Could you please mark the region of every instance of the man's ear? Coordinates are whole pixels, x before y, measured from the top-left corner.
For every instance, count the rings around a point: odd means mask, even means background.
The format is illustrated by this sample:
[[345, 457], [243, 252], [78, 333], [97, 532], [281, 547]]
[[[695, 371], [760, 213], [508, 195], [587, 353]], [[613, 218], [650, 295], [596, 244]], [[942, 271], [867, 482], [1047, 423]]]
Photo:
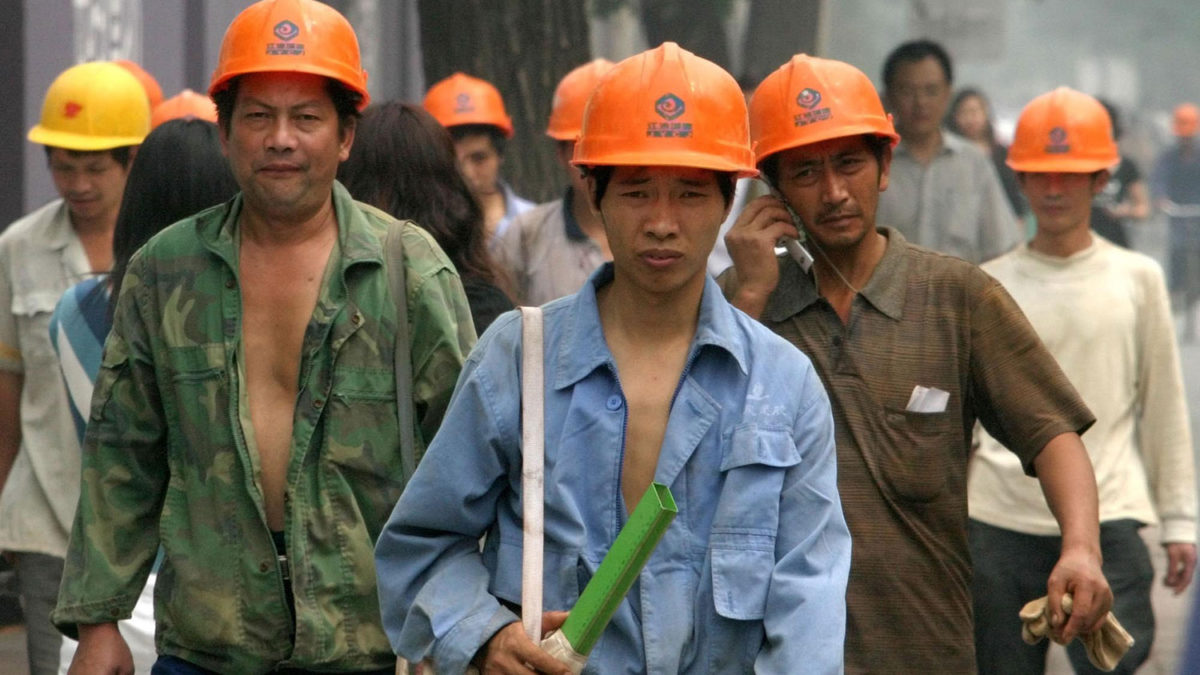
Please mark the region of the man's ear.
[[357, 118], [352, 117], [346, 121], [341, 133], [341, 137], [339, 143], [339, 163], [347, 160], [354, 140], [357, 124]]
[[879, 191], [882, 192], [886, 190], [889, 184], [890, 166], [893, 156], [893, 150], [890, 144], [882, 152], [879, 159]]
[[1111, 177], [1111, 172], [1108, 170], [1102, 170], [1097, 172], [1093, 175], [1092, 188], [1093, 195], [1098, 195], [1107, 185]]
[[584, 171], [584, 179], [587, 187], [588, 203], [589, 207], [593, 214], [600, 216], [600, 211], [598, 201], [596, 197], [597, 191], [597, 184], [594, 176], [590, 172]]

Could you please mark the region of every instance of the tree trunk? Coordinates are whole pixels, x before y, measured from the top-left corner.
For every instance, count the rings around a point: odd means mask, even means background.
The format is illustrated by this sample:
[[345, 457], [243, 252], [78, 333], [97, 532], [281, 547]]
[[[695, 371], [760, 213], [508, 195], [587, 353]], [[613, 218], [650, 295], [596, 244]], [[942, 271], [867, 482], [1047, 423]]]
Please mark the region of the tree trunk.
[[824, 56], [817, 53], [821, 47], [818, 37], [822, 4], [821, 0], [755, 0], [751, 6], [748, 24], [743, 79], [755, 85], [797, 53], [805, 53], [816, 56]]
[[563, 75], [590, 59], [588, 24], [584, 0], [420, 0], [419, 7], [426, 87], [458, 71], [484, 79], [499, 88], [516, 132], [506, 148], [504, 173], [519, 194], [535, 201], [547, 201], [558, 196], [565, 187], [566, 177], [554, 157], [552, 141], [544, 135], [554, 89]]
[[665, 41], [674, 41], [684, 48], [729, 70], [730, 66], [729, 49], [724, 28], [724, 23], [730, 11], [730, 0], [707, 0], [700, 2], [693, 0], [648, 0], [641, 3], [641, 17], [648, 45], [652, 48]]

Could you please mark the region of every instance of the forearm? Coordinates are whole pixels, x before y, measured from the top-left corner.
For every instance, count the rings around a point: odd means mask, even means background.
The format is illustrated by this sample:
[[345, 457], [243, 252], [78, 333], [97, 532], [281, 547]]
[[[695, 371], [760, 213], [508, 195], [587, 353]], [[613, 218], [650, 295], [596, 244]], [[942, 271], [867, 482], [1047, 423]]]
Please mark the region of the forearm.
[[1074, 433], [1064, 433], [1052, 438], [1034, 460], [1034, 466], [1048, 505], [1058, 522], [1062, 535], [1062, 550], [1081, 549], [1100, 557], [1098, 507], [1098, 496], [1094, 473], [1090, 459], [1080, 437]]
[[0, 374], [0, 494], [3, 489], [20, 448], [21, 436], [20, 413], [20, 398], [23, 385], [23, 375], [3, 370]]

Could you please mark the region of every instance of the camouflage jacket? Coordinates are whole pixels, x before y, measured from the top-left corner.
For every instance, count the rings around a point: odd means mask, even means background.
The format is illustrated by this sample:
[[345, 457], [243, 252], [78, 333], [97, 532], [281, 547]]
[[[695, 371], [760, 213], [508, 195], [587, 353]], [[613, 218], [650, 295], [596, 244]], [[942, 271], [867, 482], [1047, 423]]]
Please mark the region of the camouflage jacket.
[[[339, 224], [338, 243], [304, 338], [285, 506], [285, 526], [297, 617], [292, 625], [260, 491], [258, 457], [248, 449], [242, 425], [250, 423], [238, 365], [241, 324], [236, 227], [242, 196], [173, 225], [151, 240], [131, 261], [97, 379], [83, 455], [82, 489], [54, 622], [66, 635], [76, 634], [77, 626], [128, 618], [161, 544], [166, 554], [156, 582], [157, 650], [220, 672], [255, 673], [283, 665], [320, 670], [361, 670], [387, 667], [395, 661], [381, 626], [373, 561], [373, 545], [403, 487], [395, 397], [393, 342], [396, 314], [382, 261], [389, 215], [353, 201], [342, 186], [334, 184], [334, 204]], [[403, 230], [418, 450], [433, 437], [475, 336], [461, 283], [451, 263], [426, 232], [408, 223]]]

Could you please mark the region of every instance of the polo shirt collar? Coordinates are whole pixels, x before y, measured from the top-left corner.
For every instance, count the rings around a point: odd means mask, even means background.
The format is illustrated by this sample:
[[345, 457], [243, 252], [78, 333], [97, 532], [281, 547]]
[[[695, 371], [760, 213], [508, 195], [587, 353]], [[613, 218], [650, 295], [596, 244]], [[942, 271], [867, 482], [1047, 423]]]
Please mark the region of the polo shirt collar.
[[586, 233], [584, 233], [573, 213], [573, 200], [576, 196], [572, 186], [567, 186], [562, 202], [563, 216], [565, 233], [569, 241], [574, 242], [584, 242], [590, 239]]
[[[908, 243], [896, 229], [885, 227], [879, 229], [887, 240], [884, 254], [860, 294], [867, 302], [889, 318], [901, 320], [906, 293], [908, 270], [908, 259], [904, 254]], [[799, 265], [791, 263], [791, 258], [785, 258], [776, 291], [771, 295], [763, 315], [772, 322], [778, 323], [798, 314], [820, 299], [812, 274], [803, 272]]]
[[[941, 129], [941, 142], [937, 155], [947, 155], [960, 153], [971, 144], [967, 139], [945, 129]], [[902, 140], [894, 149], [895, 154], [911, 158], [911, 154], [908, 150], [907, 144]]]

